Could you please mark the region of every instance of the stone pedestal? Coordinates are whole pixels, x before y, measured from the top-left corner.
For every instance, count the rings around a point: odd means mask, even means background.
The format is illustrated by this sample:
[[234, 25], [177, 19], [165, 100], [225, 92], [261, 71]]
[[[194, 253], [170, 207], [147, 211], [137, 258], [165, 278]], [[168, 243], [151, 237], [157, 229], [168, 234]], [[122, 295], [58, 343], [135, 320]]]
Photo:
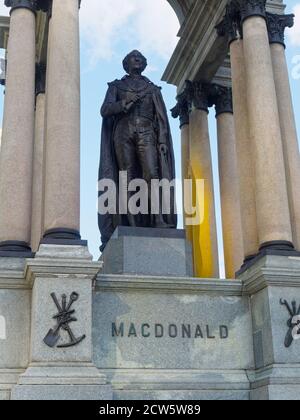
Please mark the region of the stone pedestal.
[[105, 375], [100, 374], [92, 362], [92, 281], [101, 267], [100, 263], [93, 263], [84, 247], [77, 247], [42, 245], [40, 250], [35, 259], [27, 262], [25, 276], [27, 282], [32, 288], [31, 326], [29, 366], [24, 374], [20, 376], [17, 386], [13, 387], [11, 399], [16, 400], [70, 400], [79, 399], [98, 400], [111, 398], [110, 388], [106, 383]]
[[256, 369], [251, 379], [251, 389], [250, 398], [256, 400], [288, 400], [299, 399], [300, 393], [300, 342], [297, 337], [293, 338], [293, 329], [295, 334], [298, 330], [300, 336], [300, 258], [279, 256], [266, 256], [243, 274], [240, 278], [244, 283], [245, 292], [250, 296], [253, 325], [253, 333], [255, 364]]
[[[97, 274], [101, 264], [92, 262], [86, 247], [54, 246], [43, 245], [34, 260], [0, 259], [0, 324], [5, 318], [5, 329], [0, 329], [0, 399], [27, 400], [143, 400], [215, 400], [300, 399], [300, 340], [291, 336], [291, 327], [299, 329], [296, 313], [300, 312], [300, 258], [268, 255], [260, 259], [237, 280], [201, 279], [174, 276], [121, 274]], [[55, 329], [57, 308], [50, 294], [55, 293], [59, 304], [63, 306], [63, 293], [68, 300], [75, 291], [78, 295], [70, 309], [77, 320], [69, 324], [75, 337], [80, 339], [75, 347], [58, 347], [69, 342], [71, 338], [63, 327], [59, 331], [60, 339], [50, 348], [44, 341], [49, 331]]]
[[102, 255], [103, 267], [101, 271], [104, 274], [128, 274], [137, 275], [185, 277], [193, 276], [193, 270], [192, 249], [191, 244], [187, 241], [183, 230], [167, 229], [135, 228], [121, 226], [117, 228]]
[[12, 387], [17, 383], [19, 375], [23, 373], [28, 365], [29, 360], [30, 312], [30, 298], [31, 294], [29, 288], [24, 279], [24, 269], [25, 261], [21, 258], [1, 258], [0, 261], [0, 400], [9, 400]]
[[109, 275], [100, 274], [97, 279], [93, 301], [93, 329], [94, 363], [107, 377], [113, 388], [113, 398], [117, 400], [143, 399], [150, 400], [204, 400], [208, 399], [237, 400], [249, 399], [250, 386], [246, 371], [254, 368], [251, 322], [248, 296], [242, 296], [242, 283], [238, 281], [168, 277]]

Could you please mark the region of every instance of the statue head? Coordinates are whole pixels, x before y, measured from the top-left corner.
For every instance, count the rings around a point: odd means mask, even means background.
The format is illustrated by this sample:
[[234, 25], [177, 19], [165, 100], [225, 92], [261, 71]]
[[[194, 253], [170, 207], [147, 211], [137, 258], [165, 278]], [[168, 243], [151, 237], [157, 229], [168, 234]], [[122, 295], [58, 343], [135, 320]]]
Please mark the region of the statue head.
[[146, 68], [147, 66], [147, 60], [139, 51], [135, 50], [131, 52], [124, 58], [123, 63], [124, 70], [129, 74], [142, 74]]

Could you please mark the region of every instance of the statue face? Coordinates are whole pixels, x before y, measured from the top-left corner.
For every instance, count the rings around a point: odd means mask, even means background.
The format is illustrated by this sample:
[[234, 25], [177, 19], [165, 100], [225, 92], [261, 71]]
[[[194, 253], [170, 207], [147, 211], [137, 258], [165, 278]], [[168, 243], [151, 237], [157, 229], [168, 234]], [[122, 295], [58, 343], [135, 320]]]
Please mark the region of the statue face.
[[139, 73], [140, 75], [143, 71], [145, 66], [144, 58], [142, 54], [138, 51], [133, 51], [128, 57], [128, 66], [129, 74], [135, 73]]

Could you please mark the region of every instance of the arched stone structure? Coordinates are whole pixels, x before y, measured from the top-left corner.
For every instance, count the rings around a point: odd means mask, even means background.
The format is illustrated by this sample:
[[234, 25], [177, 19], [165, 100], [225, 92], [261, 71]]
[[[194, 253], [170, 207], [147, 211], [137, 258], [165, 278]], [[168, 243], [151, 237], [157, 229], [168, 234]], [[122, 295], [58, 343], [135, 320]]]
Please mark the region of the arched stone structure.
[[179, 20], [180, 24], [184, 24], [183, 23], [188, 13], [192, 6], [195, 2], [195, 0], [167, 0], [170, 4], [171, 6], [174, 10]]

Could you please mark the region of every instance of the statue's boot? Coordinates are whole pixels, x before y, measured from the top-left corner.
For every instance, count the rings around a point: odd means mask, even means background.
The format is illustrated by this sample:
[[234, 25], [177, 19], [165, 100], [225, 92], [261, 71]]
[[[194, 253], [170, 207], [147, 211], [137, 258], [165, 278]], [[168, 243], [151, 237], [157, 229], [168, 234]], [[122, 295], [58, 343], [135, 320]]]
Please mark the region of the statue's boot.
[[136, 223], [135, 216], [131, 214], [128, 214], [127, 217], [129, 224], [130, 227], [136, 227]]
[[165, 229], [169, 229], [174, 228], [174, 226], [169, 224], [164, 221], [162, 216], [161, 214], [156, 216], [155, 215], [154, 223], [156, 228]]

